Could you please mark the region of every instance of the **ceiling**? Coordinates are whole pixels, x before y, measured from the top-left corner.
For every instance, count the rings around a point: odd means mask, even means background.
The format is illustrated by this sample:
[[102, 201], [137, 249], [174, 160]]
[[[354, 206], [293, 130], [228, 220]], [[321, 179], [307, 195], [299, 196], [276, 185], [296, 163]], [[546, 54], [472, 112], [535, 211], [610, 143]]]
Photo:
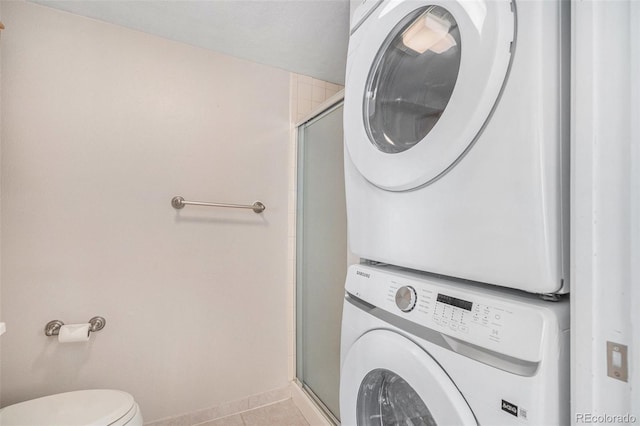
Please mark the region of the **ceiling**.
[[36, 3], [203, 48], [343, 85], [344, 81], [348, 36], [349, 0], [150, 0], [30, 0]]

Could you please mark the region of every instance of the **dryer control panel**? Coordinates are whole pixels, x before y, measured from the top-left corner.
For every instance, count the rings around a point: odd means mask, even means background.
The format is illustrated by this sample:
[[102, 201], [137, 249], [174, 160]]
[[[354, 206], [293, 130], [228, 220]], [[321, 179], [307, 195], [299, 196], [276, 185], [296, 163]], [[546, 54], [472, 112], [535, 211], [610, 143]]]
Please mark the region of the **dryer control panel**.
[[349, 270], [346, 285], [347, 292], [358, 298], [379, 308], [403, 318], [460, 340], [526, 361], [537, 362], [541, 360], [541, 344], [545, 318], [548, 310], [535, 295], [516, 295], [463, 282], [389, 268], [374, 267], [363, 265], [353, 265]]

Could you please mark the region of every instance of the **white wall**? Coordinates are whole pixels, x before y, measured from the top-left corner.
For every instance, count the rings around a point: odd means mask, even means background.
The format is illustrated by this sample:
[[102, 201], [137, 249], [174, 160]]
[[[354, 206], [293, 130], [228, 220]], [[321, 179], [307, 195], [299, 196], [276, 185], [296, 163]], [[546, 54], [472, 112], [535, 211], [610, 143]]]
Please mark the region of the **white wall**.
[[[640, 111], [640, 46], [637, 42], [639, 36], [640, 4], [632, 1], [610, 2], [572, 2], [573, 11], [572, 186], [572, 290], [572, 408], [574, 415], [583, 414], [618, 416], [633, 415], [640, 421], [639, 319], [640, 297], [640, 125], [638, 120]], [[623, 382], [607, 376], [606, 341], [629, 346], [629, 382]], [[574, 424], [584, 423], [574, 416]]]
[[[2, 338], [2, 405], [56, 392], [97, 387], [124, 389], [138, 400], [147, 421], [204, 408], [282, 386], [287, 383], [287, 161], [289, 134], [289, 73], [29, 3], [3, 1], [2, 66], [2, 313], [9, 330]], [[86, 344], [60, 344], [42, 334], [45, 323], [56, 318], [68, 323], [84, 322], [96, 314], [106, 317], [107, 325]], [[237, 203], [265, 202], [267, 209], [261, 216], [248, 211], [188, 207], [177, 213], [168, 203], [175, 194], [190, 199]]]

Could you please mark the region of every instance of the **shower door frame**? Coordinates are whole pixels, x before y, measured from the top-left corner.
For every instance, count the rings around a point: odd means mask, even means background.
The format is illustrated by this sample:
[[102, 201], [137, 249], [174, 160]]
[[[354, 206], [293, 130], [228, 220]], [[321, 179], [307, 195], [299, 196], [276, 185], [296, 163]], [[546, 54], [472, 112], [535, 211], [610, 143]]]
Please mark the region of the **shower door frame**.
[[295, 161], [296, 167], [295, 175], [296, 183], [295, 194], [296, 198], [295, 202], [296, 208], [295, 267], [294, 299], [295, 303], [295, 368], [294, 374], [296, 383], [313, 402], [325, 417], [327, 421], [335, 425], [341, 425], [339, 421], [325, 404], [313, 391], [308, 385], [303, 382], [304, 378], [299, 374], [303, 369], [303, 360], [300, 355], [303, 351], [303, 342], [299, 338], [299, 328], [298, 323], [302, 317], [302, 312], [304, 308], [304, 304], [298, 288], [301, 283], [302, 270], [303, 266], [302, 257], [304, 235], [303, 228], [304, 211], [302, 207], [304, 202], [304, 196], [299, 189], [303, 185], [304, 142], [300, 136], [301, 128], [344, 106], [344, 90], [341, 90], [314, 109], [310, 114], [295, 124], [295, 133], [296, 155]]

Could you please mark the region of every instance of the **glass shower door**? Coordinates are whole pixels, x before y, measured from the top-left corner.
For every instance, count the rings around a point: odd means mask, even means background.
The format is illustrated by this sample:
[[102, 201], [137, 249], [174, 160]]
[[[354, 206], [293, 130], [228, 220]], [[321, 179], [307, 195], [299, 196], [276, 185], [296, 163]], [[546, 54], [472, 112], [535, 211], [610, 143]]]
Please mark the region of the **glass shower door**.
[[339, 418], [340, 332], [344, 286], [347, 268], [347, 231], [344, 183], [343, 148], [343, 114], [342, 101], [298, 127], [297, 250], [297, 274], [296, 279], [297, 321], [296, 374], [303, 387], [335, 421]]

